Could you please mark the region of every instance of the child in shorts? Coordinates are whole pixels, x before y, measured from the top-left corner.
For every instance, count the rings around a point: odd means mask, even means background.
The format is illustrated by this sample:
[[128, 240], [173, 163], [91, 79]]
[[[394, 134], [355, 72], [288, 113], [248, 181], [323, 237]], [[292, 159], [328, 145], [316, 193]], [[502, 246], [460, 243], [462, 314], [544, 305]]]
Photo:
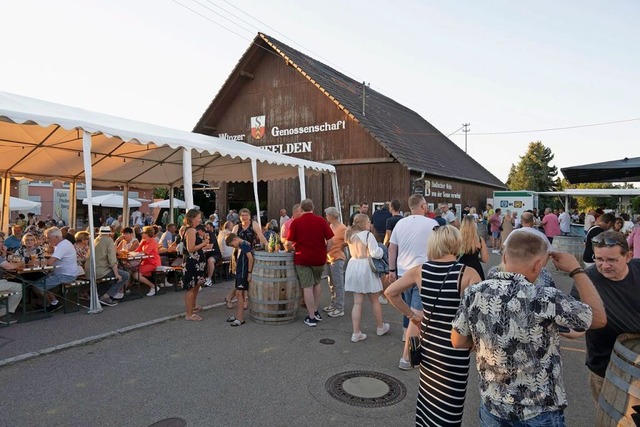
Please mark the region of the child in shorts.
[[225, 240], [226, 245], [238, 249], [237, 253], [236, 264], [235, 294], [238, 301], [236, 309], [236, 315], [228, 318], [226, 322], [230, 322], [230, 326], [240, 326], [244, 324], [244, 311], [245, 299], [247, 295], [253, 267], [254, 259], [251, 250], [251, 246], [248, 242], [241, 239], [234, 233], [230, 233]]

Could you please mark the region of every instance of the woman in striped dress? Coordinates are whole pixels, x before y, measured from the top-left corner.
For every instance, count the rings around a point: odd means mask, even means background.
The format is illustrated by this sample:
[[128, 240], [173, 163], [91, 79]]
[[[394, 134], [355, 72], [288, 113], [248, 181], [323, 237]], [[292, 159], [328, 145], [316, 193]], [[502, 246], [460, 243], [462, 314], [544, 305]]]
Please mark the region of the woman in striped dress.
[[[461, 426], [463, 411], [469, 368], [469, 350], [454, 349], [450, 341], [451, 323], [457, 311], [462, 293], [469, 285], [481, 281], [477, 271], [456, 262], [462, 243], [460, 232], [454, 226], [441, 226], [430, 235], [427, 247], [427, 256], [430, 261], [420, 266], [416, 266], [388, 288], [385, 293], [390, 303], [421, 328], [421, 352], [419, 392], [416, 411], [416, 426]], [[423, 315], [419, 316], [414, 314], [401, 297], [402, 292], [411, 287], [414, 283], [418, 283], [423, 306]]]

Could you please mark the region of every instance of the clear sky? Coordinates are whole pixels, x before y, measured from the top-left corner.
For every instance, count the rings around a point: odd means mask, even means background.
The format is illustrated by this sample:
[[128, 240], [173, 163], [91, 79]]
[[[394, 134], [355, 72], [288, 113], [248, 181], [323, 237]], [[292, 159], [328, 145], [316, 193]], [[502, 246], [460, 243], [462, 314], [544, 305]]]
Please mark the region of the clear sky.
[[[640, 155], [640, 2], [636, 0], [501, 1], [493, 0], [428, 1], [391, 1], [197, 0], [5, 0], [0, 7], [2, 50], [0, 90], [191, 131], [259, 30], [328, 64], [418, 112], [447, 136], [469, 122], [468, 153], [504, 182], [511, 164], [518, 162], [530, 141], [540, 141], [556, 155], [553, 164], [558, 168]], [[549, 131], [506, 133], [578, 126], [625, 120], [615, 124]], [[464, 149], [464, 134], [459, 131], [449, 138]]]

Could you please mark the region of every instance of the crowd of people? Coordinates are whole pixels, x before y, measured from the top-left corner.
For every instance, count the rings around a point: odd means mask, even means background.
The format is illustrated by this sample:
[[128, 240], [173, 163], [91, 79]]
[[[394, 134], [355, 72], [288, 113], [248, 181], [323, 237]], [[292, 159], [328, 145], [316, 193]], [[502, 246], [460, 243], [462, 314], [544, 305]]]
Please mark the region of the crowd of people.
[[[640, 258], [640, 234], [637, 227], [629, 227], [624, 216], [595, 212], [584, 215], [585, 247], [582, 263], [574, 255], [554, 250], [553, 238], [566, 233], [567, 212], [547, 208], [540, 219], [534, 210], [517, 215], [487, 206], [482, 214], [467, 206], [460, 217], [445, 202], [432, 212], [423, 196], [415, 194], [408, 198], [409, 213], [401, 213], [401, 201], [395, 198], [369, 216], [368, 205], [362, 202], [344, 225], [338, 208], [328, 207], [320, 217], [309, 198], [292, 207], [291, 218], [283, 208], [279, 220], [268, 221], [262, 229], [249, 210], [230, 211], [223, 223], [215, 212], [206, 222], [203, 213], [193, 208], [180, 216], [178, 224], [141, 225], [132, 217], [133, 227], [120, 228], [120, 217], [98, 228], [94, 254], [88, 252], [89, 234], [51, 226], [13, 224], [11, 236], [0, 236], [0, 269], [14, 271], [20, 261], [41, 260], [57, 267], [41, 284], [43, 302], [53, 311], [61, 304], [50, 290], [75, 279], [94, 257], [97, 278], [113, 277], [98, 288], [100, 301], [107, 306], [116, 305], [133, 279], [147, 285], [152, 297], [157, 286], [148, 277], [159, 265], [182, 265], [186, 321], [203, 321], [197, 299], [201, 287], [209, 286], [217, 264], [224, 260], [232, 263], [235, 285], [224, 301], [236, 313], [226, 320], [233, 327], [243, 326], [254, 265], [254, 251], [277, 242], [293, 253], [296, 275], [302, 289], [306, 314], [303, 323], [312, 328], [325, 319], [344, 316], [347, 306], [345, 292], [352, 295], [350, 339], [354, 344], [369, 338], [361, 326], [365, 299], [370, 302], [378, 336], [384, 336], [391, 327], [383, 318], [381, 304], [391, 303], [403, 316], [403, 342], [398, 367], [404, 370], [419, 368], [420, 383], [416, 409], [416, 425], [461, 425], [471, 356], [475, 352], [481, 400], [480, 419], [481, 425], [565, 425], [563, 412], [567, 404], [563, 380], [559, 335], [571, 338], [586, 335], [588, 379], [593, 398], [597, 401], [614, 342], [621, 333], [640, 333]], [[570, 296], [555, 287], [553, 276], [546, 267], [548, 261], [575, 280]], [[127, 271], [118, 260], [117, 253], [133, 250], [147, 255], [133, 271]], [[482, 264], [489, 261], [489, 247], [503, 259], [486, 274]], [[327, 277], [331, 302], [321, 310], [322, 276]], [[414, 336], [420, 340], [418, 362], [410, 344]], [[15, 289], [15, 283], [2, 279], [0, 290]], [[14, 312], [19, 302], [19, 296], [9, 299], [9, 312]], [[383, 259], [388, 270], [381, 272], [371, 265]], [[487, 242], [477, 229], [487, 226]]]

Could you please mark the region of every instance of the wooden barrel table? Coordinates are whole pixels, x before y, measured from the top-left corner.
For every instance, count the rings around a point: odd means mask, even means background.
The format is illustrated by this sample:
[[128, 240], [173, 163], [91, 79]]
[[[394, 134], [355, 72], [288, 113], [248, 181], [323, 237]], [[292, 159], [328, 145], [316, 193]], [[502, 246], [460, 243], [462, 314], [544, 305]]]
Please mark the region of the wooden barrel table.
[[249, 310], [252, 321], [263, 324], [282, 324], [292, 322], [296, 320], [301, 301], [302, 292], [299, 285], [293, 261], [293, 252], [277, 252], [255, 251], [254, 256], [254, 261], [252, 277], [252, 282], [249, 287]]
[[599, 427], [634, 427], [640, 425], [640, 334], [622, 334], [616, 340], [600, 394], [596, 414], [595, 425]]

